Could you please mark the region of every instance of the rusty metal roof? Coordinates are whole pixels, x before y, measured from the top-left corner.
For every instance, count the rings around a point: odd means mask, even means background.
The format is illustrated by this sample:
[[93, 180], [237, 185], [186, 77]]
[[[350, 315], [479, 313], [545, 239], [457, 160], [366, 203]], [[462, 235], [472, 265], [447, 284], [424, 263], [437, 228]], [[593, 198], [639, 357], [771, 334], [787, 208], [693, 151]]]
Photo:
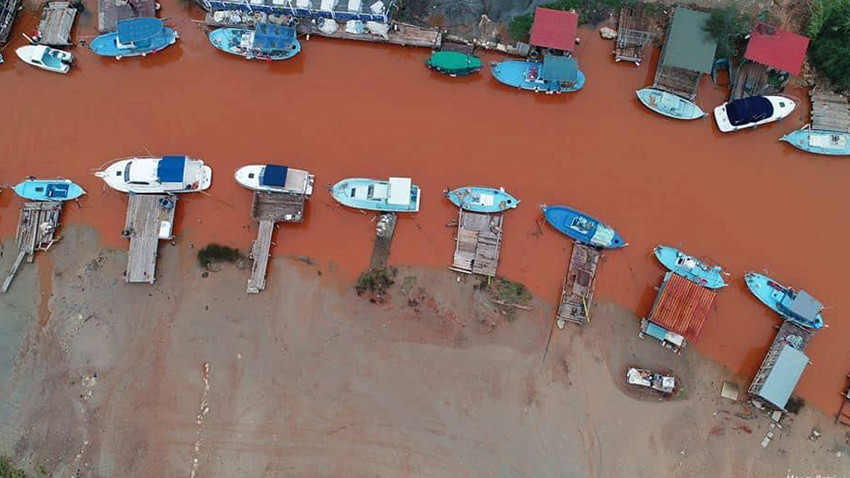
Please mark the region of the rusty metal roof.
[[562, 11], [538, 7], [535, 13], [530, 35], [530, 44], [537, 46], [571, 52], [574, 50], [578, 24], [578, 15], [574, 12]]
[[752, 32], [745, 54], [745, 58], [798, 76], [805, 59], [806, 52], [809, 44], [809, 38], [762, 23], [756, 23]]
[[649, 315], [648, 320], [679, 334], [692, 342], [697, 339], [714, 302], [717, 293], [712, 291], [671, 272], [668, 272], [665, 277]]

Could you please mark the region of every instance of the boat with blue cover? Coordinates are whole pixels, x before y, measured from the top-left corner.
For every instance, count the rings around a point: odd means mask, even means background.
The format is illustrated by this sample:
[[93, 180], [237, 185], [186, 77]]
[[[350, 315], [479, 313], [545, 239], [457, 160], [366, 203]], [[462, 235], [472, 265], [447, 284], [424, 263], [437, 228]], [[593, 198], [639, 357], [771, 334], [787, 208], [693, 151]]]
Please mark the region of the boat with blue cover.
[[552, 206], [542, 205], [543, 213], [548, 222], [557, 230], [578, 242], [600, 248], [621, 248], [628, 245], [610, 226], [582, 212], [566, 206]]
[[269, 192], [294, 194], [308, 196], [312, 195], [315, 176], [305, 171], [288, 167], [289, 166], [265, 164], [267, 165], [247, 165], [236, 170], [234, 177], [239, 184], [251, 190]]
[[834, 131], [812, 129], [809, 125], [799, 130], [794, 131], [784, 136], [779, 140], [787, 142], [796, 148], [808, 152], [817, 154], [841, 156], [846, 155], [850, 155], [850, 133]]
[[720, 132], [731, 132], [781, 120], [789, 115], [794, 111], [796, 104], [793, 100], [783, 96], [753, 96], [724, 103], [714, 109], [714, 116]]
[[579, 91], [585, 84], [585, 75], [578, 69], [577, 60], [571, 57], [548, 55], [541, 61], [518, 61], [514, 60], [498, 62], [491, 62], [491, 70], [494, 77], [499, 81], [507, 85], [537, 92], [544, 92], [548, 94]]
[[694, 103], [671, 93], [652, 88], [644, 88], [636, 92], [638, 98], [643, 105], [655, 112], [670, 118], [684, 120], [700, 119], [707, 114]]
[[272, 60], [285, 60], [293, 57], [301, 51], [301, 44], [296, 38], [296, 30], [288, 26], [274, 25], [266, 23], [258, 23], [254, 30], [242, 28], [222, 28], [212, 31], [209, 35], [210, 42], [217, 48], [222, 51], [249, 59]]
[[91, 42], [90, 47], [96, 54], [121, 59], [122, 57], [143, 56], [159, 51], [175, 43], [179, 36], [175, 30], [165, 27], [162, 20], [156, 18], [143, 17], [117, 21], [117, 31], [98, 36]]
[[129, 158], [115, 161], [102, 171], [96, 171], [94, 175], [104, 180], [108, 186], [125, 193], [150, 194], [199, 192], [207, 189], [211, 186], [212, 169], [199, 159], [193, 159], [183, 155], [168, 155], [160, 157], [143, 157]]
[[821, 313], [823, 305], [802, 289], [798, 292], [790, 287], [783, 286], [771, 278], [764, 275], [748, 271], [745, 275], [746, 283], [750, 291], [765, 305], [776, 312], [785, 319], [804, 327], [811, 328], [816, 330], [825, 327]]
[[459, 207], [469, 211], [483, 213], [495, 213], [504, 211], [516, 207], [520, 201], [509, 194], [502, 188], [497, 189], [488, 187], [468, 186], [445, 192], [446, 197], [454, 204]]
[[659, 262], [672, 272], [685, 278], [701, 286], [711, 289], [716, 289], [724, 287], [728, 285], [723, 276], [722, 268], [719, 266], [710, 266], [701, 260], [687, 254], [675, 248], [667, 246], [659, 245], [654, 249], [654, 253]]
[[85, 194], [83, 188], [69, 180], [60, 178], [54, 179], [36, 179], [28, 179], [14, 186], [15, 193], [22, 198], [37, 201], [66, 201], [76, 199]]
[[339, 203], [349, 207], [368, 210], [392, 212], [418, 212], [421, 196], [419, 187], [413, 184], [411, 178], [400, 178], [392, 177], [387, 181], [364, 178], [349, 178], [341, 180], [332, 187], [331, 194]]
[[427, 67], [439, 73], [453, 77], [470, 75], [480, 71], [482, 64], [481, 60], [476, 56], [456, 51], [447, 51], [437, 51], [425, 62]]

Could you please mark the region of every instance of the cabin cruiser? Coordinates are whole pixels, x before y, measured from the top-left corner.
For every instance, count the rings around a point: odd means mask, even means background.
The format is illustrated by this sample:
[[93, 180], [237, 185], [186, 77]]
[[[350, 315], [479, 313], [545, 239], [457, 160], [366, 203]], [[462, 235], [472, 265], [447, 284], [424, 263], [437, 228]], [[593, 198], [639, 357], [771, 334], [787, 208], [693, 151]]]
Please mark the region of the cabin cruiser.
[[208, 189], [211, 183], [212, 172], [210, 167], [206, 166], [202, 160], [190, 158], [184, 155], [171, 155], [173, 156], [129, 158], [115, 161], [102, 171], [94, 173], [112, 188], [122, 192], [142, 194], [199, 192]]
[[315, 176], [305, 171], [280, 165], [248, 165], [240, 168], [234, 173], [235, 180], [241, 185], [249, 189], [257, 191], [298, 194], [307, 196], [312, 195]]
[[772, 122], [778, 121], [792, 113], [796, 106], [795, 101], [783, 96], [754, 96], [725, 103], [715, 108], [714, 113], [715, 119], [721, 132], [730, 132], [753, 127]]

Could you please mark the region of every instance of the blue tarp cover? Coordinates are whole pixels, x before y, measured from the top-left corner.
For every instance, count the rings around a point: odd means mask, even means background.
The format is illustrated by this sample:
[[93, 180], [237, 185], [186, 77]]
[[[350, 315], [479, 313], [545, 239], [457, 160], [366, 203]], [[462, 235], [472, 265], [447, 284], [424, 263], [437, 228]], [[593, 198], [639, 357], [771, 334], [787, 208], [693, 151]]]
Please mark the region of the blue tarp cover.
[[282, 187], [285, 185], [288, 169], [286, 166], [272, 165], [266, 165], [260, 178], [260, 184], [264, 186]]
[[263, 23], [259, 23], [256, 27], [253, 48], [264, 51], [275, 50], [285, 50], [292, 44], [296, 34], [295, 29], [284, 26], [280, 26]]
[[773, 114], [773, 107], [769, 100], [761, 96], [756, 96], [733, 101], [726, 105], [726, 110], [730, 123], [734, 126], [738, 126], [762, 120]]
[[548, 55], [544, 57], [543, 79], [546, 81], [560, 81], [575, 82], [578, 78], [578, 68], [576, 58], [568, 57]]
[[808, 364], [808, 357], [803, 353], [789, 345], [785, 345], [781, 351], [776, 361], [758, 392], [758, 396], [783, 410], [787, 403], [805, 368]]
[[47, 187], [47, 197], [52, 198], [64, 198], [68, 196], [69, 188], [69, 184], [63, 183], [59, 183], [55, 184], [49, 184]]
[[142, 17], [144, 18], [136, 18], [118, 21], [117, 25], [118, 39], [121, 43], [126, 44], [133, 42], [137, 42], [149, 39], [160, 33], [164, 29], [162, 20], [155, 18]]
[[666, 338], [667, 330], [651, 322], [648, 322], [646, 332], [649, 335], [663, 342]]
[[183, 183], [186, 157], [181, 155], [182, 156], [163, 156], [158, 164], [157, 172], [157, 176], [160, 182]]

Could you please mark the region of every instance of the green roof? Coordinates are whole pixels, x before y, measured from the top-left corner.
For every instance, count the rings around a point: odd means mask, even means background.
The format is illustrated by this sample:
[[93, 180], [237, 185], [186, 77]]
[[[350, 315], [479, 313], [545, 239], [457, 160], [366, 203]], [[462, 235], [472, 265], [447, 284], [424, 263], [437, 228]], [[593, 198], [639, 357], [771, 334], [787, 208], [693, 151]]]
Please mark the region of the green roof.
[[662, 62], [663, 66], [680, 68], [703, 73], [710, 73], [713, 65], [716, 47], [716, 43], [704, 30], [709, 14], [678, 7], [675, 12], [666, 38]]

